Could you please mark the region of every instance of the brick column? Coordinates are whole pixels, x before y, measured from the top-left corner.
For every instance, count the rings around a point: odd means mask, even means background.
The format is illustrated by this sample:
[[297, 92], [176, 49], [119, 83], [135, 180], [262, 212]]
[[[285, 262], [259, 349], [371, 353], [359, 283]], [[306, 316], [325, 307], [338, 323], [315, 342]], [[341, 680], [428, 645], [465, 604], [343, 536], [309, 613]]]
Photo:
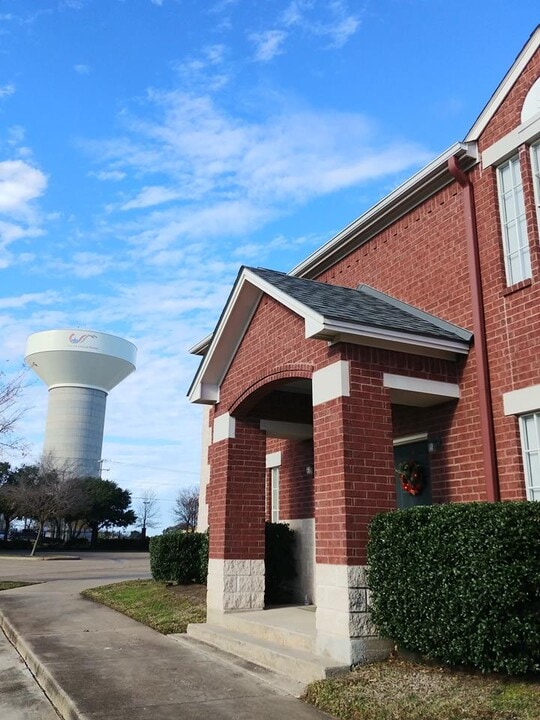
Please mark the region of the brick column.
[[369, 520], [378, 512], [395, 508], [391, 409], [389, 397], [383, 386], [381, 372], [352, 361], [339, 361], [313, 374], [315, 478], [317, 648], [319, 653], [333, 658], [337, 663], [349, 665], [385, 657], [391, 647], [389, 643], [378, 638], [370, 620], [368, 609], [369, 592], [366, 580], [366, 550]]
[[262, 609], [264, 605], [265, 573], [264, 555], [265, 551], [264, 519], [265, 505], [265, 433], [259, 429], [258, 422], [243, 421], [225, 414], [216, 417], [213, 426], [213, 440], [210, 452], [211, 463], [210, 478], [207, 494], [209, 498], [209, 534], [210, 542], [207, 603], [209, 620], [229, 611], [248, 609]]

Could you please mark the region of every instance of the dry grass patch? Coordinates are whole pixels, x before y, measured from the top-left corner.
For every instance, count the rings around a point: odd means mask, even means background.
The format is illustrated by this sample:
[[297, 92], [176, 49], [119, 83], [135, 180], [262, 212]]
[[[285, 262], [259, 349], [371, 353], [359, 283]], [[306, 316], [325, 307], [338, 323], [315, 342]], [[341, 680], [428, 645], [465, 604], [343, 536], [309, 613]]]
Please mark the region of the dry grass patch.
[[540, 682], [521, 681], [508, 677], [470, 675], [437, 667], [428, 667], [406, 661], [394, 659], [390, 661], [363, 666], [354, 672], [341, 678], [312, 683], [306, 691], [303, 699], [341, 720], [540, 720]]
[[200, 623], [206, 620], [206, 586], [198, 585], [172, 586], [150, 580], [133, 580], [88, 589], [81, 593], [85, 597], [103, 604], [132, 618], [164, 634], [177, 633], [185, 633], [188, 623]]

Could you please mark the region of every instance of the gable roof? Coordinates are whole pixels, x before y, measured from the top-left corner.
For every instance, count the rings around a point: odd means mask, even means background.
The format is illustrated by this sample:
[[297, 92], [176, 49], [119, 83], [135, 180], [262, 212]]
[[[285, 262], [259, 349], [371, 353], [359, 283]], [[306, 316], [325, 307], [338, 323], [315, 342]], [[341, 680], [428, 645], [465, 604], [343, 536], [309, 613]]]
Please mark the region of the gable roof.
[[421, 311], [413, 306], [401, 302], [364, 284], [355, 289], [294, 277], [281, 272], [259, 268], [245, 268], [253, 273], [307, 308], [318, 314], [329, 323], [349, 323], [400, 332], [453, 341], [469, 340], [472, 335], [468, 332]]
[[[214, 332], [205, 348], [205, 353], [188, 394], [191, 402], [214, 403], [219, 401], [219, 388], [239, 346], [263, 294], [268, 295], [304, 319], [305, 327], [304, 338], [337, 342], [345, 342], [392, 349], [398, 351], [449, 358], [467, 353], [472, 333], [364, 285], [356, 289], [332, 285], [293, 276], [267, 269], [242, 267]], [[203, 351], [201, 342], [191, 350], [198, 354]]]
[[533, 56], [540, 46], [540, 25], [538, 25], [510, 68], [469, 131], [464, 142], [476, 142], [507, 96], [523, 71]]

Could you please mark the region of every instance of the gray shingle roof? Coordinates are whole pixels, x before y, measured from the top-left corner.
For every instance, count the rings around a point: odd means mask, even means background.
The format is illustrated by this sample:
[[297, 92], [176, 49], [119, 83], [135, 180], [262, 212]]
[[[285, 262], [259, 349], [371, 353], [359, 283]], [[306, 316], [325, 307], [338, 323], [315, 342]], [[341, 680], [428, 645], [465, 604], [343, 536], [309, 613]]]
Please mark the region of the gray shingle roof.
[[351, 323], [405, 333], [461, 342], [471, 340], [472, 334], [467, 331], [364, 285], [356, 289], [352, 289], [288, 275], [284, 273], [266, 269], [249, 267], [250, 271], [299, 302], [331, 321]]

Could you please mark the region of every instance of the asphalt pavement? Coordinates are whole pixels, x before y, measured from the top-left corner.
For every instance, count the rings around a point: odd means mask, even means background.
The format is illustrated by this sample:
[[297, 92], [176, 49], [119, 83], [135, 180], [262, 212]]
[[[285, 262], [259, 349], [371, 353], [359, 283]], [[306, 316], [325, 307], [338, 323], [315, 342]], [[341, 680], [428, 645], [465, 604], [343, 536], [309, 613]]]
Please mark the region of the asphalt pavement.
[[[0, 707], [0, 717], [12, 720], [48, 720], [51, 710], [47, 697], [63, 720], [206, 720], [210, 716], [215, 720], [322, 720], [329, 717], [275, 686], [272, 674], [257, 668], [243, 667], [195, 645], [178, 643], [123, 615], [81, 597], [81, 589], [124, 580], [150, 577], [148, 554], [87, 554], [76, 559], [48, 560], [0, 557], [0, 579], [36, 581], [40, 584], [0, 592], [0, 626], [26, 666], [10, 656], [25, 681], [13, 683], [13, 692], [3, 689]], [[12, 650], [6, 639], [0, 635], [0, 670], [4, 649], [6, 659]], [[27, 715], [16, 715], [22, 697], [27, 697]], [[32, 715], [31, 701], [45, 703]], [[39, 685], [31, 682], [30, 671]]]

